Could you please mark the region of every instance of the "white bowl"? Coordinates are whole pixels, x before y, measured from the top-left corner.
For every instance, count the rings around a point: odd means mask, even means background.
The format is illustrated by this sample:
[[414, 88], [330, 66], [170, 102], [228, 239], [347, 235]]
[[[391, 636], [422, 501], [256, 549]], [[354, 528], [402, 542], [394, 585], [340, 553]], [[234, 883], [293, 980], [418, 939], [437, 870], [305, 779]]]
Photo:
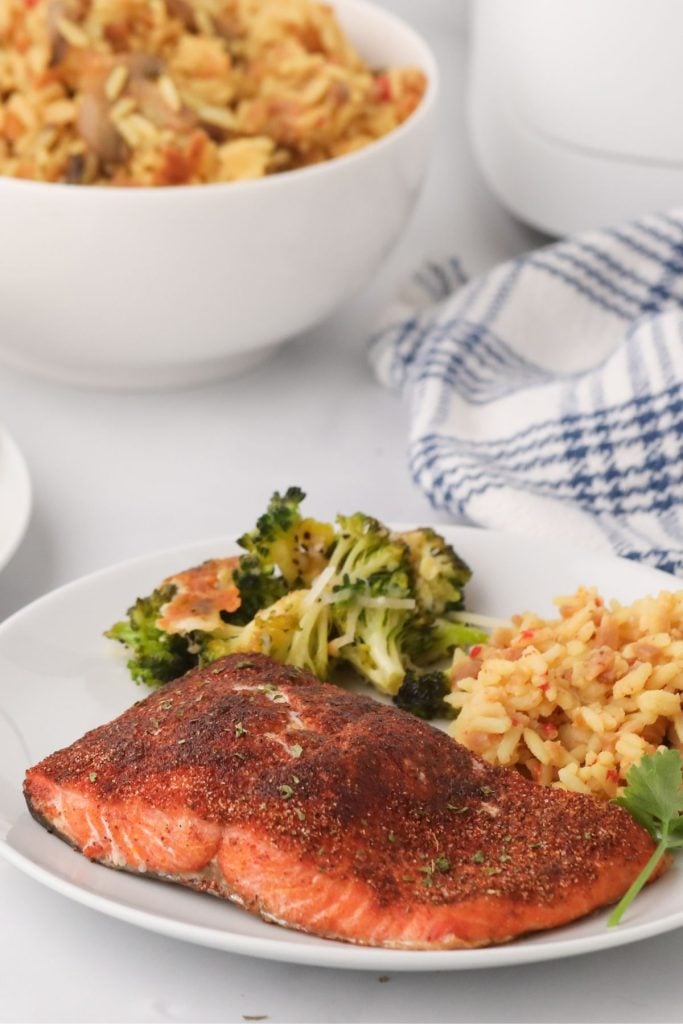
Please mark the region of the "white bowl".
[[401, 20], [363, 0], [333, 0], [345, 32], [370, 66], [415, 65], [426, 73], [429, 87], [419, 107], [399, 128], [360, 151], [318, 165], [255, 181], [166, 188], [117, 188], [49, 184], [0, 177], [0, 359], [20, 368], [81, 385], [104, 387], [176, 387], [237, 373], [264, 359], [275, 346], [325, 318], [370, 279], [399, 236], [416, 201], [428, 162], [437, 80], [436, 64], [425, 42]]

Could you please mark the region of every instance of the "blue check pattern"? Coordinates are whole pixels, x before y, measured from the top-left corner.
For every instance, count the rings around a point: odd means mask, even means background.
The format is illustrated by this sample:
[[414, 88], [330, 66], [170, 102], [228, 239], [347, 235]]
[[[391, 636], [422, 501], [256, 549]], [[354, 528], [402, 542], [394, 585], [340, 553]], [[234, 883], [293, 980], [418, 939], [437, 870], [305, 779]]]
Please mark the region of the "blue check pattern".
[[410, 410], [409, 460], [413, 477], [436, 509], [450, 513], [460, 522], [558, 538], [617, 553], [677, 573], [683, 571], [683, 212], [650, 216], [611, 230], [590, 233], [537, 250], [469, 281], [456, 259], [426, 266], [417, 274], [406, 294], [371, 341], [370, 357], [380, 382], [405, 394]]

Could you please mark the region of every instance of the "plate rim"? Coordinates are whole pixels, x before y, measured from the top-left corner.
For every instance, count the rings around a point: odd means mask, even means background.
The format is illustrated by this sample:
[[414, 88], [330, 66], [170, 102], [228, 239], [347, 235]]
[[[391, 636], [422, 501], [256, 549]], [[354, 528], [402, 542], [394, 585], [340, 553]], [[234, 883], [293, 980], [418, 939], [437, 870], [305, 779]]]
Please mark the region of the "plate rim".
[[[655, 920], [625, 925], [593, 935], [546, 940], [545, 936], [557, 935], [557, 929], [535, 933], [511, 943], [472, 949], [438, 950], [405, 950], [373, 947], [310, 936], [310, 945], [294, 943], [290, 936], [306, 934], [272, 925], [279, 930], [272, 936], [254, 936], [166, 917], [151, 910], [137, 907], [69, 881], [13, 847], [0, 835], [0, 857], [28, 876], [58, 893], [98, 912], [152, 932], [207, 947], [266, 960], [350, 970], [385, 970], [413, 972], [497, 968], [566, 958], [619, 947], [667, 932], [683, 925], [683, 906]], [[150, 565], [155, 561], [187, 556], [214, 548], [218, 550], [236, 546], [236, 533], [171, 546], [114, 563], [67, 582], [32, 601], [0, 623], [0, 650], [5, 635], [29, 616], [67, 595], [99, 585], [110, 577]], [[457, 537], [494, 537], [502, 544], [520, 540], [520, 536], [509, 532], [462, 525], [441, 523], [434, 526], [457, 546]], [[626, 564], [666, 583], [678, 582], [676, 577], [661, 570], [611, 554], [598, 552], [595, 559], [610, 564]], [[576, 550], [576, 546], [544, 541], [537, 545], [560, 555]], [[390, 524], [396, 529], [413, 524]], [[524, 541], [537, 543], [535, 539], [527, 536]], [[569, 928], [587, 918], [563, 926]]]

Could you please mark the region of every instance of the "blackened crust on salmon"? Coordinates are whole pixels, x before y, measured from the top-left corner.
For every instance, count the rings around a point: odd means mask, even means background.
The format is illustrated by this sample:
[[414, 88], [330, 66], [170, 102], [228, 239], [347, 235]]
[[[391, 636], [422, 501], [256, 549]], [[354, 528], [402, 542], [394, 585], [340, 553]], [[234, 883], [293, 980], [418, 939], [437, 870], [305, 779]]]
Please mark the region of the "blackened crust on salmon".
[[502, 941], [529, 931], [564, 923], [621, 897], [654, 850], [651, 838], [622, 808], [585, 796], [539, 787], [514, 771], [490, 766], [429, 725], [402, 712], [257, 655], [235, 655], [190, 673], [135, 705], [118, 718], [49, 757], [27, 773], [25, 795], [33, 814], [88, 856], [111, 866], [152, 873], [239, 900], [268, 918], [318, 934], [362, 943], [415, 948], [442, 948]]

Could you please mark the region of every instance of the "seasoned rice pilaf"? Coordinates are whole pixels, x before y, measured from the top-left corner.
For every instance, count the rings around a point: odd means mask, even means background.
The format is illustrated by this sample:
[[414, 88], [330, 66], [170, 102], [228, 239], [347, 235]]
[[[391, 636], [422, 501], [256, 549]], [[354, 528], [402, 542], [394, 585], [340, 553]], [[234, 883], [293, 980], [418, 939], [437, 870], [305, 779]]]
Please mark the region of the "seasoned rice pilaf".
[[425, 76], [417, 68], [369, 70], [346, 39], [331, 8], [311, 0], [0, 0], [0, 175], [54, 182], [127, 186], [177, 185], [249, 179], [329, 160], [362, 147], [393, 130], [413, 112], [425, 92]]
[[456, 654], [452, 670], [453, 692], [447, 699], [460, 712], [449, 728], [454, 738], [496, 765], [516, 766], [539, 782], [608, 798], [615, 797], [632, 765], [661, 745], [683, 749], [683, 714], [680, 707], [683, 688], [683, 591], [661, 593], [626, 606], [613, 601], [607, 606], [595, 589], [581, 588], [573, 596], [558, 598], [559, 619], [545, 619], [528, 612], [514, 617], [511, 626], [495, 629], [489, 644]]

